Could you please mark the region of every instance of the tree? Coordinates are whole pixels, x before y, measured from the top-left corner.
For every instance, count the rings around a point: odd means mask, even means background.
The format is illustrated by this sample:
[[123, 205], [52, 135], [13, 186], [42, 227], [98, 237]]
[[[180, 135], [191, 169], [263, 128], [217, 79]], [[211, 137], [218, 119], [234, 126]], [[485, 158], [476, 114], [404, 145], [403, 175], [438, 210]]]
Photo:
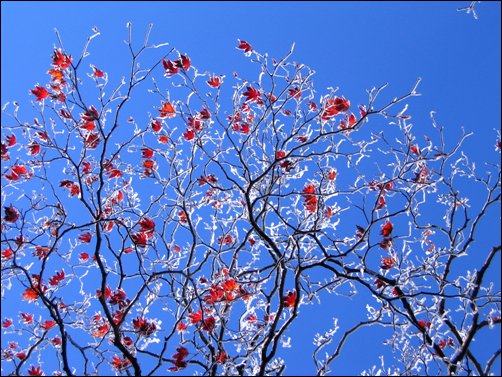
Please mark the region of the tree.
[[[312, 69], [291, 60], [293, 49], [280, 61], [257, 52], [248, 41], [238, 40], [237, 48], [257, 70], [254, 80], [204, 72], [192, 64], [190, 57], [163, 44], [149, 44], [150, 28], [141, 47], [134, 48], [129, 24], [130, 74], [113, 88], [107, 73], [92, 64], [87, 68], [89, 43], [100, 34], [96, 29], [77, 58], [61, 46], [53, 51], [48, 81], [31, 89], [37, 116], [31, 123], [22, 120], [17, 103], [3, 107], [11, 115], [10, 125], [3, 125], [2, 158], [2, 299], [23, 301], [19, 318], [2, 318], [2, 328], [9, 342], [1, 354], [6, 373], [40, 375], [49, 366], [59, 374], [80, 375], [103, 373], [150, 375], [172, 372], [239, 375], [278, 375], [288, 372], [284, 360], [291, 342], [305, 341], [290, 329], [308, 305], [338, 305], [356, 297], [363, 300], [367, 312], [353, 314], [357, 321], [353, 327], [322, 330], [314, 339], [313, 362], [312, 374], [327, 375], [348, 339], [368, 325], [390, 329], [387, 344], [394, 352], [394, 370], [370, 370], [365, 373], [434, 374], [489, 374], [500, 356], [500, 347], [488, 356], [475, 353], [473, 342], [492, 337], [500, 322], [500, 291], [486, 276], [493, 269], [500, 277], [500, 240], [495, 232], [479, 249], [476, 242], [485, 223], [500, 207], [500, 165], [487, 165], [480, 174], [461, 149], [471, 134], [466, 132], [448, 149], [443, 130], [431, 114], [433, 135], [417, 138], [406, 104], [418, 95], [419, 79], [408, 92], [385, 103], [380, 97], [386, 86], [370, 89], [366, 104], [354, 104], [335, 88], [319, 94], [314, 87]], [[135, 110], [135, 99], [147, 92], [151, 112]], [[140, 63], [146, 54], [161, 54], [145, 69]], [[500, 134], [494, 149], [500, 154]]]

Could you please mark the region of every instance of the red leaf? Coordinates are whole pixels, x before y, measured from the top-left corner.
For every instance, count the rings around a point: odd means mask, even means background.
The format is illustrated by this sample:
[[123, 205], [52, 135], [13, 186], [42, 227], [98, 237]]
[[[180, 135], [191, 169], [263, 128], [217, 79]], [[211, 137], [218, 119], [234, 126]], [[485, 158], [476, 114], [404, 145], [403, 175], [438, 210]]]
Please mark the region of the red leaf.
[[395, 261], [393, 258], [387, 257], [383, 257], [381, 261], [381, 268], [385, 270], [387, 270], [393, 267], [395, 263]]
[[13, 250], [9, 248], [1, 252], [1, 256], [7, 260], [11, 259], [14, 255]]
[[53, 328], [56, 324], [56, 322], [52, 320], [47, 320], [39, 326], [41, 326], [41, 327], [47, 331]]
[[202, 319], [202, 312], [203, 311], [199, 310], [196, 312], [192, 313], [188, 315], [188, 317], [193, 325], [201, 321]]
[[183, 132], [183, 137], [188, 141], [194, 139], [195, 135], [195, 131], [192, 129], [187, 129], [187, 130], [184, 134]]
[[284, 158], [286, 156], [286, 152], [282, 151], [276, 151], [275, 156], [276, 159], [278, 160]]
[[38, 299], [39, 295], [37, 291], [31, 288], [27, 288], [23, 294], [24, 301], [25, 300], [32, 302], [36, 301]]
[[393, 230], [393, 225], [388, 219], [384, 225], [382, 225], [381, 235], [385, 236], [383, 237], [387, 237], [390, 235]]
[[40, 366], [35, 367], [34, 365], [31, 365], [31, 368], [27, 370], [29, 376], [43, 376], [44, 374]]
[[238, 39], [239, 43], [239, 47], [238, 45], [237, 48], [243, 50], [246, 55], [249, 55], [251, 52], [253, 50], [251, 45], [245, 41], [243, 40]]
[[71, 55], [69, 56], [65, 54], [59, 49], [54, 51], [54, 53], [52, 57], [53, 61], [52, 65], [62, 70], [63, 70], [69, 67], [72, 61], [72, 57]]
[[288, 292], [287, 296], [284, 296], [283, 299], [283, 303], [285, 307], [292, 308], [294, 307], [297, 299], [297, 295], [296, 291], [291, 291], [293, 292]]
[[4, 207], [5, 217], [4, 215], [4, 220], [7, 222], [13, 223], [17, 221], [19, 217], [20, 214], [18, 210], [12, 205], [8, 206], [10, 207]]
[[150, 218], [146, 218], [145, 216], [138, 224], [140, 225], [142, 233], [143, 232], [153, 232], [153, 231], [155, 227], [155, 222]]
[[150, 232], [148, 236], [146, 233], [139, 232], [132, 235], [131, 236], [132, 240], [136, 246], [141, 247], [146, 247], [148, 239], [151, 237], [151, 233]]
[[35, 95], [37, 97], [36, 100], [36, 101], [40, 101], [48, 97], [49, 97], [49, 93], [45, 88], [40, 86], [36, 86], [36, 88], [31, 90], [31, 93]]
[[219, 352], [216, 356], [216, 360], [217, 364], [222, 364], [226, 361], [227, 357], [227, 354], [224, 352]]
[[151, 123], [150, 123], [154, 132], [160, 132], [162, 128], [162, 123], [160, 121], [156, 120], [152, 120]]
[[85, 233], [79, 236], [81, 237], [77, 238], [84, 243], [90, 243], [91, 239], [92, 239], [92, 235], [89, 233]]
[[33, 316], [32, 314], [24, 313], [20, 313], [20, 315], [22, 318], [24, 322], [24, 323], [28, 325], [33, 323]]
[[31, 155], [35, 155], [39, 154], [39, 153], [41, 149], [40, 144], [37, 143], [37, 142], [33, 142], [29, 144], [28, 147], [30, 149], [29, 154]]
[[11, 147], [15, 145], [17, 141], [16, 137], [13, 133], [12, 135], [7, 135], [6, 137], [7, 147]]
[[97, 133], [91, 133], [85, 138], [84, 143], [86, 148], [89, 149], [94, 149], [99, 145], [100, 141], [99, 134]]
[[317, 209], [318, 200], [315, 194], [315, 190], [316, 190], [315, 186], [312, 184], [308, 184], [310, 185], [305, 186], [303, 190], [304, 194], [303, 195], [305, 202], [304, 204], [307, 211], [311, 212], [315, 212]]
[[185, 55], [181, 55], [180, 58], [181, 65], [184, 70], [187, 71], [188, 71], [191, 65], [191, 62], [189, 57]]
[[160, 111], [160, 115], [157, 117], [162, 119], [167, 118], [171, 118], [175, 117], [176, 113], [174, 108], [171, 103], [167, 102], [162, 102], [162, 107], [158, 110]]
[[222, 79], [219, 77], [214, 75], [210, 77], [210, 78], [207, 82], [207, 84], [211, 87], [216, 88], [220, 87], [221, 83], [222, 83]]
[[261, 99], [260, 95], [261, 96], [260, 92], [252, 87], [248, 86], [246, 89], [248, 90], [242, 94], [246, 97], [246, 100], [244, 101], [255, 102], [259, 102]]
[[169, 138], [168, 137], [164, 135], [160, 135], [158, 138], [159, 143], [166, 144], [169, 142]]
[[177, 73], [178, 73], [179, 69], [176, 62], [169, 60], [162, 59], [162, 63], [165, 70], [165, 75], [169, 77]]
[[103, 78], [104, 76], [104, 72], [97, 68], [98, 67], [92, 66], [93, 70], [94, 70], [93, 75], [98, 78]]
[[125, 358], [120, 358], [117, 356], [113, 356], [111, 364], [114, 369], [118, 371], [124, 370], [125, 369], [131, 365], [131, 363], [129, 359]]
[[297, 87], [293, 88], [288, 90], [289, 95], [296, 99], [300, 99], [302, 94], [301, 90]]
[[418, 145], [414, 144], [416, 145], [412, 145], [411, 147], [411, 151], [416, 155], [420, 155], [420, 151]]

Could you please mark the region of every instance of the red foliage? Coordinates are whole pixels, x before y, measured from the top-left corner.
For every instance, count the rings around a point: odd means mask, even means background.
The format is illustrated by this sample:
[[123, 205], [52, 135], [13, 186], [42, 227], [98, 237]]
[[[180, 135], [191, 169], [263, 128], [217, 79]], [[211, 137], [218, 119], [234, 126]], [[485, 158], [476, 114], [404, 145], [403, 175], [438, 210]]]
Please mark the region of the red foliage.
[[286, 296], [283, 297], [283, 302], [284, 306], [288, 308], [292, 308], [295, 306], [297, 299], [297, 295], [296, 291], [289, 291]]
[[246, 91], [242, 94], [246, 97], [245, 101], [248, 102], [257, 102], [259, 103], [261, 99], [261, 96], [260, 91], [250, 86], [247, 86]]
[[314, 185], [313, 184], [309, 184], [304, 187], [303, 192], [303, 196], [305, 200], [304, 204], [307, 211], [311, 212], [315, 212], [317, 209], [318, 200], [316, 195], [315, 194], [316, 189]]
[[8, 206], [10, 207], [4, 207], [4, 212], [5, 214], [3, 219], [7, 222], [14, 223], [17, 221], [20, 215], [19, 211], [12, 205]]
[[217, 88], [221, 86], [222, 81], [221, 77], [213, 75], [210, 78], [207, 82], [208, 85], [213, 88]]
[[125, 358], [121, 358], [117, 356], [113, 356], [111, 363], [112, 366], [115, 370], [120, 371], [121, 371], [129, 367], [131, 364], [130, 360]]
[[243, 40], [238, 39], [239, 45], [238, 44], [237, 48], [243, 50], [243, 52], [247, 55], [249, 55], [253, 49], [251, 45], [245, 41]]
[[104, 72], [97, 68], [98, 67], [92, 66], [92, 68], [94, 72], [93, 71], [93, 76], [97, 77], [98, 78], [103, 78], [105, 76]]
[[36, 86], [34, 90], [33, 88], [30, 92], [36, 96], [36, 101], [41, 101], [44, 99], [48, 98], [50, 93], [43, 87], [39, 86]]
[[381, 226], [381, 230], [380, 234], [384, 236], [385, 237], [387, 237], [392, 233], [393, 229], [393, 224], [389, 221], [387, 220], [385, 224]]
[[43, 376], [45, 375], [43, 371], [40, 366], [35, 367], [34, 365], [31, 365], [31, 368], [27, 370], [29, 376]]

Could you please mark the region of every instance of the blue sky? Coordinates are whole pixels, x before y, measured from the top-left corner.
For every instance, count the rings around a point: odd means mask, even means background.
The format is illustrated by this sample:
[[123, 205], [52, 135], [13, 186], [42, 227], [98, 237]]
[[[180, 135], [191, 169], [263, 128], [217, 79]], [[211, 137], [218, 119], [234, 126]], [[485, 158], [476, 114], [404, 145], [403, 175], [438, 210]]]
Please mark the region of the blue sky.
[[[126, 22], [133, 22], [133, 39], [140, 44], [148, 24], [153, 23], [151, 42], [165, 42], [190, 56], [192, 63], [200, 69], [231, 77], [233, 71], [245, 72], [249, 69], [241, 52], [236, 50], [237, 39], [247, 40], [258, 51], [280, 59], [295, 42], [294, 60], [306, 64], [316, 71], [314, 79], [319, 92], [328, 87], [340, 87], [340, 92], [355, 103], [363, 103], [367, 100], [366, 90], [388, 82], [390, 86], [382, 96], [388, 99], [406, 93], [420, 76], [423, 80], [418, 90], [423, 96], [412, 99], [409, 110], [417, 131], [421, 125], [430, 130], [429, 111], [435, 111], [438, 122], [445, 127], [447, 136], [456, 141], [463, 127], [476, 134], [466, 145], [466, 150], [476, 161], [495, 160], [500, 156], [493, 153], [496, 135], [501, 123], [501, 98], [500, 2], [483, 2], [477, 5], [479, 20], [455, 10], [469, 2], [215, 2], [195, 2], [2, 2], [1, 27], [1, 103], [16, 100], [26, 107], [32, 99], [28, 94], [35, 84], [46, 82], [53, 46], [57, 43], [54, 28], [59, 30], [67, 51], [77, 57], [93, 26], [97, 26], [102, 35], [92, 42], [89, 61], [107, 72], [111, 79], [117, 80], [126, 68], [127, 51], [123, 40], [127, 38]], [[361, 333], [360, 343], [348, 342], [346, 352], [350, 355], [335, 364], [335, 374], [354, 374], [378, 362], [383, 330], [369, 329]], [[320, 331], [330, 326], [334, 315], [344, 318], [354, 315], [355, 306], [364, 311], [364, 303], [329, 310], [320, 319], [318, 309], [309, 306], [303, 309], [306, 320], [291, 329], [305, 334], [305, 343], [311, 344], [313, 331], [308, 324], [314, 320]], [[312, 368], [294, 357], [288, 360], [290, 373], [308, 373]], [[360, 362], [357, 353], [363, 346], [370, 362]], [[300, 343], [295, 352], [301, 354], [305, 348]]]

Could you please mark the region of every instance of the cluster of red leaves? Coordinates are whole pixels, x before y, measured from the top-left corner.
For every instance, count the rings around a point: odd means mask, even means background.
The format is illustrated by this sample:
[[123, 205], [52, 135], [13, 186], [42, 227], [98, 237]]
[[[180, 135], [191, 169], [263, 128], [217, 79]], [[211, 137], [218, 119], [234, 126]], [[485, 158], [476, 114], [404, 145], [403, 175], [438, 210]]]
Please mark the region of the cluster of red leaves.
[[297, 300], [297, 295], [296, 291], [288, 291], [287, 295], [283, 297], [283, 303], [285, 307], [290, 308], [294, 308], [295, 305]]
[[327, 121], [340, 113], [348, 111], [350, 107], [350, 101], [345, 99], [344, 97], [340, 98], [341, 97], [335, 97], [335, 98], [327, 100], [323, 107], [323, 110], [321, 114], [321, 118], [323, 121]]
[[174, 360], [170, 361], [170, 362], [174, 364], [174, 366], [169, 368], [169, 370], [175, 372], [185, 368], [187, 366], [187, 362], [185, 360], [189, 353], [187, 349], [181, 346], [176, 349], [177, 353], [176, 353], [172, 356]]
[[41, 101], [47, 98], [48, 98], [50, 93], [43, 87], [37, 85], [35, 88], [31, 90], [31, 93], [36, 96], [36, 101]]
[[288, 92], [290, 96], [296, 99], [300, 99], [302, 94], [301, 89], [297, 87], [294, 88], [290, 89], [289, 88]]
[[129, 304], [130, 300], [128, 300], [125, 291], [121, 289], [118, 289], [118, 290], [110, 294], [109, 303], [113, 306], [118, 304], [119, 308], [123, 308], [127, 306]]
[[37, 257], [41, 260], [45, 259], [47, 256], [50, 248], [46, 246], [42, 246], [39, 245], [35, 246], [35, 250], [33, 252], [33, 256]]
[[357, 120], [356, 116], [352, 113], [349, 115], [345, 115], [345, 119], [340, 121], [340, 123], [338, 127], [340, 130], [345, 130], [345, 133], [348, 133], [352, 131], [357, 122]]
[[147, 177], [151, 177], [154, 175], [156, 163], [155, 162], [152, 158], [153, 158], [155, 151], [147, 147], [143, 147], [141, 151], [142, 151], [142, 157], [144, 160], [142, 164], [143, 168], [144, 166], [143, 176]]
[[59, 285], [59, 283], [65, 279], [65, 274], [64, 270], [59, 271], [61, 272], [56, 272], [56, 274], [51, 277], [48, 281], [51, 286], [55, 286]]
[[14, 253], [12, 249], [9, 248], [4, 250], [1, 253], [1, 257], [7, 259], [5, 260], [11, 259], [14, 255]]
[[21, 178], [29, 179], [32, 177], [33, 173], [27, 171], [27, 170], [26, 166], [22, 165], [18, 165], [16, 164], [12, 166], [10, 170], [10, 174], [5, 173], [4, 176], [7, 179], [12, 181], [16, 181], [20, 179]]
[[263, 100], [262, 100], [260, 91], [250, 86], [246, 86], [247, 91], [243, 92], [243, 96], [245, 97], [245, 102], [249, 102], [251, 103], [255, 102], [259, 105], [263, 105]]
[[186, 223], [188, 222], [187, 216], [186, 212], [182, 209], [183, 210], [178, 211], [178, 215], [180, 222], [185, 224]]
[[31, 302], [35, 302], [39, 297], [39, 292], [35, 289], [31, 288], [27, 288], [23, 293], [23, 299]]
[[111, 364], [114, 369], [118, 371], [121, 371], [125, 369], [131, 365], [131, 363], [129, 359], [125, 358], [121, 358], [117, 356], [113, 356]]
[[10, 159], [8, 152], [8, 148], [10, 148], [16, 145], [17, 141], [16, 137], [13, 133], [12, 135], [7, 135], [5, 140], [6, 141], [1, 143], [1, 160], [6, 161]]
[[123, 176], [123, 174], [118, 168], [114, 166], [113, 162], [108, 160], [105, 160], [103, 164], [104, 171], [106, 175], [107, 175], [109, 179], [115, 178], [119, 178]]
[[96, 67], [97, 66], [91, 65], [91, 67], [93, 70], [93, 76], [97, 78], [104, 78], [105, 74], [105, 73]]
[[51, 329], [55, 326], [56, 326], [56, 322], [52, 320], [45, 320], [44, 322], [39, 325], [46, 331], [49, 331]]
[[220, 351], [215, 357], [217, 364], [222, 364], [226, 361], [228, 357], [226, 353], [222, 351]]
[[90, 243], [92, 237], [91, 233], [87, 232], [80, 235], [78, 239], [84, 243]]
[[53, 68], [47, 72], [51, 77], [51, 81], [50, 88], [54, 91], [51, 93], [44, 87], [37, 85], [31, 91], [32, 94], [36, 96], [36, 101], [41, 101], [49, 97], [50, 97], [60, 102], [66, 102], [66, 97], [62, 90], [62, 89], [66, 84], [64, 71], [71, 66], [72, 57], [67, 55], [59, 49], [54, 51], [52, 58], [53, 62], [52, 63]]
[[[440, 349], [444, 350], [447, 346], [454, 347], [454, 342], [452, 338], [448, 338], [448, 340], [443, 339], [438, 342], [437, 345]], [[438, 355], [438, 353], [439, 352], [435, 351], [435, 354]]]
[[189, 117], [186, 131], [182, 136], [188, 141], [194, 139], [196, 132], [200, 131], [204, 128], [205, 122], [211, 118], [211, 115], [207, 109], [203, 108], [200, 112], [196, 113], [193, 117]]
[[133, 319], [133, 326], [140, 336], [150, 337], [156, 330], [157, 329], [156, 325], [153, 321], [149, 321], [144, 318], [140, 316], [135, 319]]
[[218, 179], [217, 178], [214, 174], [210, 174], [206, 176], [202, 175], [197, 181], [200, 187], [206, 184], [211, 184], [209, 185], [216, 183]]
[[61, 181], [59, 186], [67, 188], [69, 191], [70, 196], [72, 197], [80, 194], [80, 188], [77, 184], [70, 180], [64, 180], [62, 181]]
[[226, 236], [218, 238], [218, 244], [221, 245], [231, 245], [234, 241], [232, 236], [230, 235], [226, 235]]
[[307, 211], [311, 212], [315, 212], [317, 209], [318, 201], [317, 197], [315, 194], [316, 187], [312, 184], [309, 184], [304, 187], [303, 192], [303, 196], [305, 200], [304, 205]]
[[14, 223], [17, 221], [20, 215], [19, 211], [11, 204], [9, 207], [4, 207], [4, 212], [5, 214], [3, 219], [7, 222]]
[[232, 301], [239, 298], [243, 298], [245, 300], [249, 298], [249, 294], [240, 284], [236, 282], [234, 278], [229, 278], [219, 285], [212, 285], [209, 290], [209, 294], [204, 297], [204, 301], [208, 304], [213, 305], [219, 302], [225, 302]]
[[221, 76], [212, 75], [208, 81], [207, 82], [208, 85], [213, 88], [219, 88], [223, 81]]
[[237, 49], [242, 49], [245, 54], [245, 55], [249, 56], [253, 50], [252, 46], [247, 42], [243, 40], [238, 39], [239, 44], [237, 47]]
[[382, 249], [387, 250], [392, 246], [392, 237], [390, 237], [391, 234], [393, 230], [393, 224], [389, 221], [387, 219], [386, 223], [381, 226], [381, 230], [380, 234], [384, 237], [380, 243], [379, 244]]
[[415, 155], [419, 156], [420, 154], [420, 150], [418, 145], [416, 144], [415, 144], [411, 146], [410, 149]]
[[91, 335], [92, 337], [99, 338], [103, 337], [107, 334], [109, 330], [109, 326], [105, 319], [99, 314], [95, 314], [93, 317], [93, 329]]
[[137, 223], [140, 225], [141, 229], [137, 232], [131, 235], [131, 239], [136, 246], [143, 248], [147, 246], [147, 241], [153, 237], [153, 233], [155, 228], [155, 222], [151, 219], [146, 217], [141, 220]]
[[[91, 122], [95, 123], [93, 122], [99, 119], [99, 114], [98, 109], [92, 105], [87, 109], [81, 114], [80, 113], [80, 118], [82, 122], [82, 124], [86, 124]], [[90, 125], [86, 127], [81, 126], [80, 128], [83, 128], [88, 130], [89, 131], [94, 131], [94, 123], [92, 126]]]
[[379, 210], [386, 206], [387, 203], [385, 198], [386, 194], [394, 188], [394, 184], [392, 181], [384, 183], [385, 182], [378, 182], [373, 180], [368, 183], [369, 189], [373, 191], [375, 190], [379, 190], [380, 192], [378, 198], [377, 204], [376, 205], [376, 209]]
[[25, 313], [20, 313], [20, 316], [25, 325], [29, 325], [33, 324], [34, 317], [33, 314]]
[[[293, 163], [289, 160], [282, 160], [284, 161], [280, 161], [279, 166], [287, 173], [291, 171], [294, 167]], [[276, 160], [281, 160], [285, 157], [287, 153], [284, 151], [278, 150], [280, 151], [276, 151], [275, 156]]]
[[33, 302], [37, 301], [41, 293], [42, 292], [46, 292], [47, 288], [44, 283], [40, 280], [40, 276], [37, 274], [32, 274], [31, 279], [31, 281], [33, 288], [30, 287], [26, 289], [23, 293], [23, 299], [29, 301], [29, 302]]
[[412, 180], [413, 180], [413, 182], [421, 184], [425, 184], [427, 181], [428, 176], [429, 174], [426, 168], [424, 167], [425, 168], [421, 168], [418, 172], [414, 172], [415, 176]]
[[43, 376], [45, 375], [43, 371], [40, 366], [35, 367], [34, 365], [31, 365], [31, 368], [27, 370], [29, 376]]
[[185, 72], [189, 70], [191, 66], [191, 62], [189, 57], [185, 55], [181, 55], [180, 54], [179, 59], [173, 61], [169, 60], [162, 59], [162, 63], [165, 70], [165, 76], [170, 77], [178, 73], [180, 69]]
[[431, 323], [430, 321], [418, 320], [417, 323], [420, 328], [425, 329], [430, 329], [432, 324]]
[[232, 126], [232, 130], [238, 132], [240, 132], [244, 134], [248, 134], [250, 131], [250, 126], [246, 123], [236, 123]]
[[386, 270], [391, 269], [394, 265], [397, 262], [393, 259], [395, 258], [388, 257], [384, 257], [381, 261], [381, 265], [380, 268]]
[[210, 315], [206, 316], [203, 316], [202, 310], [199, 309], [197, 312], [194, 312], [188, 315], [188, 317], [190, 321], [190, 323], [195, 325], [199, 323], [201, 323], [201, 329], [208, 332], [212, 332], [214, 330], [216, 322], [214, 317]]
[[159, 114], [158, 118], [163, 119], [168, 118], [172, 118], [176, 116], [176, 112], [173, 106], [170, 102], [166, 101], [167, 102], [162, 102], [162, 106], [159, 110]]

